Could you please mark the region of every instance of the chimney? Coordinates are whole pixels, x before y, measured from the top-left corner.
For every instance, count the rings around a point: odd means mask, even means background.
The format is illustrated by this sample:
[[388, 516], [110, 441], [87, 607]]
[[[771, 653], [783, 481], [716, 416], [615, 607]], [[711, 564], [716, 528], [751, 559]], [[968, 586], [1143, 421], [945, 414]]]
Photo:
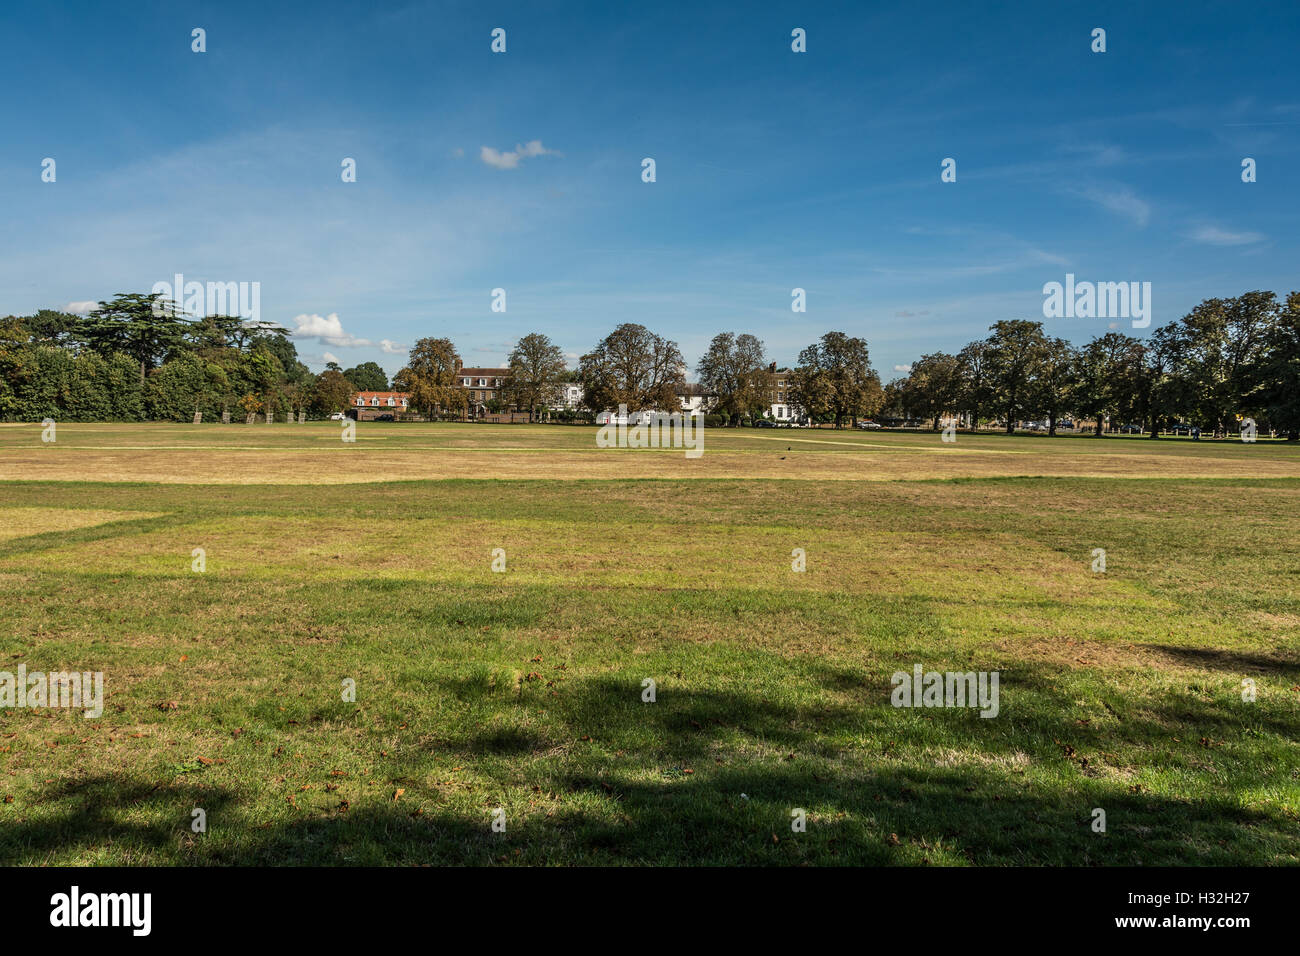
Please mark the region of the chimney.
[[770, 363], [769, 368], [769, 373], [776, 373], [777, 365], [775, 361]]

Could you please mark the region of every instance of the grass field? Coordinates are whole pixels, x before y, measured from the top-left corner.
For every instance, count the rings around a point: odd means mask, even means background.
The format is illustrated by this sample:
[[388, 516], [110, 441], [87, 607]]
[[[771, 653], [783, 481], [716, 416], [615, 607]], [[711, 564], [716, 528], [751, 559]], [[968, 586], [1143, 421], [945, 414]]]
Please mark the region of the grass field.
[[[987, 436], [801, 431], [707, 431], [702, 459], [667, 450], [596, 449], [591, 427], [360, 424], [351, 446], [326, 423], [288, 426], [60, 425], [56, 444], [41, 443], [39, 425], [0, 427], [0, 669], [104, 671], [106, 707], [98, 720], [60, 709], [0, 709], [0, 864], [626, 864], [1298, 864], [1300, 853], [1300, 449], [1281, 444]], [[924, 669], [1000, 672], [1000, 713], [891, 707], [892, 673]], [[192, 809], [206, 810], [207, 833], [191, 832]], [[806, 810], [807, 832], [791, 832], [793, 809]], [[1106, 549], [1106, 573], [1092, 572], [1093, 548]], [[1106, 833], [1092, 832], [1093, 808], [1106, 810]], [[642, 702], [643, 679], [656, 681], [656, 702]], [[193, 549], [205, 550], [206, 571], [192, 571]], [[506, 572], [491, 570], [495, 548], [505, 550]], [[792, 571], [792, 550], [802, 548], [807, 571]]]

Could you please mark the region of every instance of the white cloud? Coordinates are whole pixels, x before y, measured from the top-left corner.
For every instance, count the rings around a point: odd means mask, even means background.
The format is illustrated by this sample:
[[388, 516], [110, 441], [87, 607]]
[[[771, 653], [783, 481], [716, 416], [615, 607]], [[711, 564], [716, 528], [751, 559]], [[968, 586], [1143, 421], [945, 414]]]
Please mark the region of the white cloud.
[[339, 362], [338, 357], [326, 350], [321, 357], [324, 363], [328, 363], [332, 362], [338, 364]]
[[1220, 246], [1233, 246], [1246, 245], [1262, 241], [1266, 238], [1263, 234], [1256, 232], [1230, 232], [1214, 226], [1205, 225], [1198, 228], [1189, 236], [1193, 241]]
[[373, 344], [370, 340], [355, 337], [344, 330], [337, 313], [332, 313], [324, 317], [317, 314], [300, 314], [294, 318], [295, 328], [292, 334], [300, 338], [315, 338], [322, 343], [337, 347], [349, 348], [369, 346]]
[[906, 374], [912, 371], [912, 365], [895, 365], [893, 371]]
[[80, 315], [86, 315], [98, 307], [98, 303], [94, 301], [80, 301], [67, 303], [63, 311], [68, 313]]
[[380, 339], [381, 350], [386, 354], [400, 355], [409, 352], [409, 347], [404, 345], [399, 344], [387, 339]]
[[1149, 204], [1127, 188], [1109, 189], [1093, 187], [1077, 193], [1084, 198], [1101, 206], [1111, 212], [1129, 219], [1138, 227], [1145, 227], [1149, 221], [1151, 209]]
[[546, 149], [540, 140], [533, 140], [523, 145], [517, 144], [514, 150], [502, 152], [488, 146], [481, 146], [480, 158], [484, 163], [499, 169], [516, 169], [521, 159], [544, 155], [563, 155], [556, 151]]

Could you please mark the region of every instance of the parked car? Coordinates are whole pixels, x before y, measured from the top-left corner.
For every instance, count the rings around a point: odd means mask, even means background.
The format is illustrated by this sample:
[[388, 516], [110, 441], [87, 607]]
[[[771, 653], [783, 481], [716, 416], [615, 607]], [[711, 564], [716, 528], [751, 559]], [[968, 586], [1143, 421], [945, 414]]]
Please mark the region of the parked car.
[[764, 419], [757, 419], [752, 423], [754, 428], [773, 428], [777, 427], [774, 422]]
[[1183, 423], [1179, 423], [1172, 426], [1169, 430], [1170, 433], [1176, 435], [1190, 435], [1192, 430], [1190, 425]]
[[1143, 426], [1139, 424], [1130, 424], [1118, 429], [1123, 434], [1144, 434], [1145, 430]]
[[337, 412], [329, 416], [330, 420], [336, 421], [340, 421], [344, 420], [348, 417], [345, 413], [341, 412]]
[[859, 420], [857, 424], [858, 428], [869, 430], [878, 430], [884, 427], [874, 421]]

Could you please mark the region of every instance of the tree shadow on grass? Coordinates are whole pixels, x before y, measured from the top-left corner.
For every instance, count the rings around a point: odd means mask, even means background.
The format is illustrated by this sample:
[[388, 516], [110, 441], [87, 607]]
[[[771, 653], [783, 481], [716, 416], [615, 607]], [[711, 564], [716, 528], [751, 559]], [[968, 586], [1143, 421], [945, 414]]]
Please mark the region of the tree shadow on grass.
[[1280, 652], [1270, 655], [1214, 648], [1205, 648], [1158, 644], [1147, 644], [1143, 646], [1174, 658], [1187, 665], [1208, 670], [1222, 671], [1231, 674], [1245, 676], [1256, 674], [1278, 675], [1292, 680], [1300, 679], [1300, 659], [1293, 654], [1288, 656]]
[[[224, 788], [181, 786], [174, 782], [160, 783], [131, 775], [101, 775], [54, 781], [27, 807], [11, 804], [0, 809], [0, 865], [39, 864], [52, 857], [66, 857], [119, 846], [129, 854], [156, 859], [178, 852], [186, 834], [191, 834], [192, 810], [200, 806], [208, 816], [217, 819], [236, 802], [233, 794]], [[47, 804], [56, 808], [48, 813]]]
[[[1247, 803], [1242, 794], [1261, 785], [1228, 755], [1198, 746], [1194, 736], [1212, 729], [1228, 737], [1250, 724], [1295, 736], [1295, 720], [1278, 711], [1237, 713], [1193, 694], [1130, 701], [1103, 734], [1079, 722], [1078, 688], [1062, 681], [1060, 669], [1035, 665], [1008, 669], [1000, 718], [984, 720], [971, 711], [897, 709], [889, 706], [887, 682], [867, 674], [860, 693], [842, 667], [805, 670], [814, 683], [800, 697], [750, 689], [743, 683], [701, 689], [666, 681], [655, 703], [642, 703], [638, 680], [609, 676], [573, 682], [552, 693], [533, 685], [492, 689], [448, 678], [437, 691], [481, 707], [489, 718], [464, 733], [408, 740], [383, 764], [383, 775], [416, 781], [403, 801], [374, 791], [333, 806], [274, 811], [264, 795], [255, 805], [221, 789], [154, 783], [130, 774], [57, 782], [26, 808], [0, 807], [0, 864], [33, 863], [107, 855], [128, 862], [291, 865], [471, 864], [849, 865], [1028, 864], [1040, 865], [1293, 864], [1300, 862], [1300, 836], [1283, 807]], [[1200, 767], [1216, 787], [1184, 796], [1131, 785], [1130, 766], [1157, 752], [1179, 772]], [[457, 794], [423, 786], [449, 759], [471, 766], [485, 784], [457, 803]], [[209, 811], [210, 833], [190, 838], [187, 814], [196, 802]], [[492, 811], [499, 801], [505, 811], [505, 833], [492, 831]], [[1106, 811], [1106, 832], [1092, 830], [1095, 808]], [[806, 831], [792, 830], [792, 813], [806, 813]], [[310, 730], [285, 727], [285, 743]], [[1120, 754], [1119, 765], [1107, 764], [1107, 750]]]
[[[1162, 863], [1213, 864], [1232, 858], [1232, 844], [1247, 841], [1258, 846], [1257, 863], [1295, 863], [1294, 857], [1261, 849], [1281, 844], [1283, 824], [1225, 801], [1190, 803], [1108, 790], [1072, 802], [1014, 785], [995, 774], [951, 770], [862, 769], [831, 780], [799, 766], [724, 768], [688, 779], [647, 780], [620, 774], [559, 776], [560, 796], [598, 797], [601, 808], [562, 808], [548, 814], [508, 811], [504, 833], [492, 831], [490, 807], [477, 814], [436, 807], [417, 812], [384, 802], [272, 825], [241, 826], [238, 807], [212, 836], [199, 836], [185, 853], [177, 848], [176, 824], [139, 824], [126, 819], [148, 788], [107, 781], [93, 788], [102, 807], [98, 817], [84, 821], [74, 815], [17, 831], [5, 841], [5, 864], [40, 862], [46, 854], [116, 844], [154, 861], [206, 865], [555, 865], [925, 865], [970, 864], [1122, 865]], [[1093, 805], [1107, 810], [1107, 833], [1091, 831]], [[167, 812], [187, 803], [187, 794], [158, 795]], [[796, 809], [806, 812], [807, 830], [795, 833], [790, 825]]]

